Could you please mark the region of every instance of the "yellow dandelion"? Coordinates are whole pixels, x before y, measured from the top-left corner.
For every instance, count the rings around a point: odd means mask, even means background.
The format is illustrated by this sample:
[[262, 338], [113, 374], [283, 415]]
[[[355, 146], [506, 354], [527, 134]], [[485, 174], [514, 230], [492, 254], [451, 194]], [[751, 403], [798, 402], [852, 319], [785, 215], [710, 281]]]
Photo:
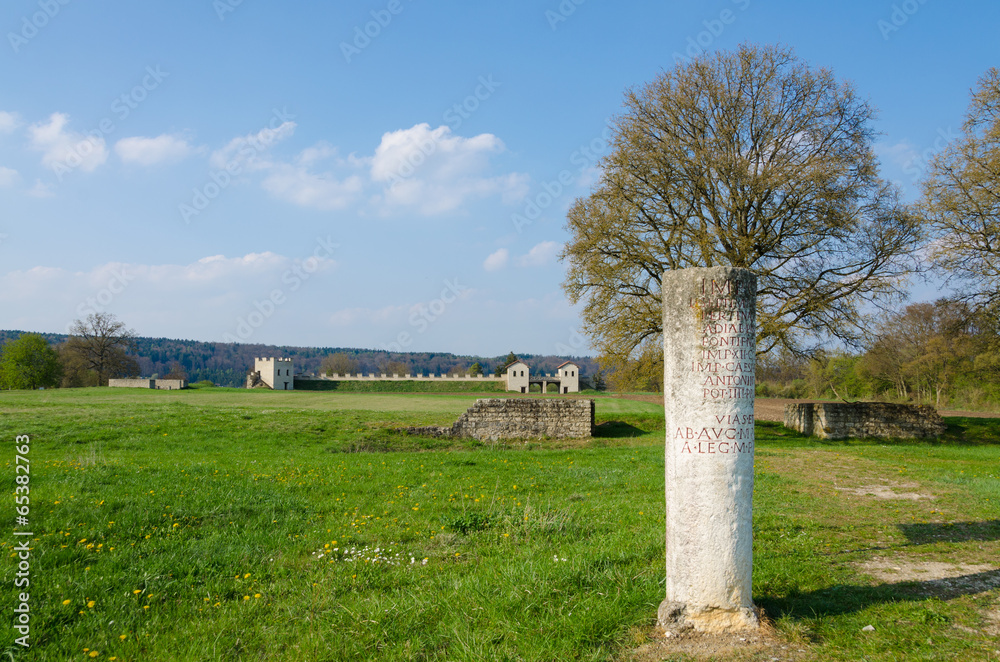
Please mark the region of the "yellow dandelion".
[[139, 589], [137, 589], [132, 591], [135, 594], [139, 594], [143, 591]]
[[244, 576], [244, 578], [249, 578], [251, 575], [251, 573], [246, 573]]
[[124, 640], [126, 639], [128, 635], [127, 634], [123, 634], [119, 636], [120, 640]]
[[243, 598], [245, 601], [250, 599], [249, 595], [245, 595]]
[[98, 651], [92, 651], [89, 653], [89, 657], [94, 658], [98, 657], [99, 654]]
[[143, 608], [147, 610], [151, 607], [149, 605], [145, 605]]
[[62, 604], [65, 605], [69, 605], [71, 602], [71, 600], [67, 599], [68, 600], [64, 600]]
[[261, 594], [257, 593], [253, 597], [259, 599], [261, 596]]
[[93, 608], [95, 604], [95, 601], [92, 601], [92, 600], [87, 603], [87, 607], [89, 608]]

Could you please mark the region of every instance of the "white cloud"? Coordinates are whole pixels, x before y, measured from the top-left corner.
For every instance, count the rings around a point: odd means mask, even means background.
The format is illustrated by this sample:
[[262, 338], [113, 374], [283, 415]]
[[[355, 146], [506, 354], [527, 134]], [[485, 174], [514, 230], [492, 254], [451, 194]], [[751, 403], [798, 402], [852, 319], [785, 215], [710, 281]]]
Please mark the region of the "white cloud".
[[454, 210], [471, 198], [482, 198], [499, 194], [508, 204], [521, 198], [527, 193], [527, 177], [516, 173], [492, 177], [487, 174], [492, 156], [506, 151], [503, 142], [493, 134], [482, 134], [469, 138], [453, 135], [449, 127], [441, 126], [433, 130], [426, 122], [409, 128], [385, 133], [370, 162], [372, 180], [385, 186], [382, 196], [376, 201], [384, 205], [383, 211], [395, 207], [414, 207], [422, 214], [431, 215]]
[[42, 182], [40, 179], [36, 179], [32, 188], [27, 191], [27, 195], [38, 198], [44, 198], [53, 197], [54, 195], [51, 184]]
[[505, 248], [500, 248], [485, 259], [483, 263], [483, 268], [487, 271], [496, 271], [501, 269], [506, 266], [509, 256], [509, 251]]
[[533, 267], [546, 265], [554, 261], [558, 254], [562, 244], [552, 241], [545, 241], [536, 245], [526, 254], [518, 259], [517, 264], [522, 267]]
[[305, 149], [299, 155], [297, 160], [300, 165], [307, 166], [336, 156], [338, 152], [337, 148], [324, 141], [322, 141], [313, 146]]
[[305, 167], [286, 164], [271, 165], [271, 170], [262, 183], [263, 188], [277, 197], [301, 206], [325, 210], [341, 209], [354, 200], [363, 188], [362, 179], [356, 174], [341, 180], [330, 173], [312, 173]]
[[[210, 162], [213, 167], [239, 166], [244, 173], [261, 172], [260, 186], [275, 197], [303, 207], [324, 210], [342, 209], [364, 197], [382, 214], [408, 208], [426, 215], [444, 213], [458, 208], [469, 200], [499, 195], [504, 204], [514, 204], [528, 193], [528, 177], [514, 172], [495, 176], [489, 172], [492, 158], [505, 150], [503, 143], [493, 134], [482, 134], [469, 138], [454, 135], [444, 126], [432, 130], [428, 124], [419, 124], [411, 128], [384, 133], [372, 156], [339, 156], [336, 147], [322, 141], [304, 149], [292, 160], [270, 159], [269, 148], [292, 135], [297, 125], [289, 121], [277, 127], [234, 139], [211, 155]], [[371, 194], [372, 185], [382, 187], [379, 193]]]
[[19, 181], [20, 177], [19, 173], [13, 169], [0, 166], [0, 188], [13, 186], [15, 184]]
[[291, 121], [286, 121], [275, 128], [266, 128], [254, 133], [232, 139], [228, 144], [211, 155], [210, 162], [214, 168], [223, 169], [233, 162], [245, 169], [259, 169], [268, 167], [267, 161], [263, 157], [271, 147], [294, 134], [296, 123]]
[[124, 163], [134, 163], [145, 166], [153, 165], [164, 162], [174, 162], [179, 161], [192, 154], [194, 150], [185, 138], [173, 135], [163, 134], [154, 138], [142, 137], [129, 137], [119, 140], [115, 145], [115, 151]]
[[12, 112], [0, 111], [0, 133], [10, 133], [20, 125], [20, 120], [17, 114]]
[[[175, 337], [192, 337], [183, 330], [202, 327], [206, 336], [221, 339], [224, 333], [231, 333], [236, 318], [256, 309], [254, 301], [268, 300], [276, 290], [289, 302], [301, 297], [295, 292], [306, 287], [303, 282], [335, 270], [338, 263], [330, 257], [311, 257], [301, 260], [266, 251], [234, 257], [209, 256], [188, 264], [148, 264], [112, 262], [77, 271], [58, 267], [38, 266], [25, 270], [0, 273], [0, 304], [28, 316], [32, 328], [61, 332], [74, 320], [93, 312], [110, 311], [142, 332], [159, 335], [173, 333]], [[281, 313], [290, 317], [283, 323], [294, 324], [293, 305], [281, 308]]]
[[915, 160], [920, 158], [919, 152], [915, 145], [908, 140], [904, 140], [891, 144], [884, 142], [879, 142], [874, 145], [874, 149], [876, 154], [883, 163], [895, 165], [900, 168], [908, 168]]
[[47, 123], [34, 123], [28, 129], [31, 147], [43, 153], [42, 163], [61, 176], [65, 173], [77, 168], [90, 173], [107, 160], [108, 153], [103, 136], [88, 135], [66, 130], [69, 116], [62, 113], [53, 113]]

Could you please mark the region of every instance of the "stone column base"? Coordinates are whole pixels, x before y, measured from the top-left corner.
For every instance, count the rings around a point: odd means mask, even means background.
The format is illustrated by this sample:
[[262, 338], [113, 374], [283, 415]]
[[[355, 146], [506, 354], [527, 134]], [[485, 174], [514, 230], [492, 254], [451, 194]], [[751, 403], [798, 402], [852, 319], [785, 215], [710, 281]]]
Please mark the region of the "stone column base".
[[728, 610], [715, 607], [696, 607], [677, 602], [665, 600], [658, 609], [657, 625], [665, 629], [686, 629], [691, 628], [696, 631], [715, 634], [736, 632], [760, 628], [760, 622], [755, 609], [747, 608]]

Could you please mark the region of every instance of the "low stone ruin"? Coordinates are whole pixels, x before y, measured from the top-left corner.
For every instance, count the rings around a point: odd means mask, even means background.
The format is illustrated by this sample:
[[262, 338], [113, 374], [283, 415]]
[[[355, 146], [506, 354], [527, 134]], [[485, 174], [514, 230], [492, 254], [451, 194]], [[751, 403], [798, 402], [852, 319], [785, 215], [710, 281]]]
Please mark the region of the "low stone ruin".
[[161, 390], [178, 390], [188, 388], [188, 383], [186, 379], [156, 379], [126, 378], [119, 378], [115, 379], [109, 379], [108, 387], [117, 388], [137, 388]]
[[549, 438], [558, 439], [591, 437], [594, 429], [595, 400], [585, 399], [487, 398], [478, 400], [450, 427], [431, 426], [404, 428], [407, 433], [430, 436], [473, 438], [482, 441], [495, 441], [505, 439], [526, 439]]
[[784, 426], [808, 435], [814, 435], [822, 439], [836, 440], [852, 438], [884, 438], [913, 439], [936, 438], [945, 431], [946, 426], [941, 417], [933, 407], [925, 405], [914, 405], [872, 402], [828, 402], [824, 403], [794, 403], [784, 405]]

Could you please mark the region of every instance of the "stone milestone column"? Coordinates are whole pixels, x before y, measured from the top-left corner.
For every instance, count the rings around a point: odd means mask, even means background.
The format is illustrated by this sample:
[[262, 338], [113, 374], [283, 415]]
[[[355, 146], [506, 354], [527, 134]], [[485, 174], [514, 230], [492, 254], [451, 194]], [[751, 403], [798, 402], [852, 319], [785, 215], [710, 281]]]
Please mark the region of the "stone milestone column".
[[753, 486], [756, 278], [751, 271], [727, 267], [710, 267], [670, 271], [663, 274], [666, 520], [666, 598], [658, 610], [658, 623], [665, 628], [690, 626], [705, 632], [725, 632], [757, 627], [758, 622], [752, 601], [752, 496]]

